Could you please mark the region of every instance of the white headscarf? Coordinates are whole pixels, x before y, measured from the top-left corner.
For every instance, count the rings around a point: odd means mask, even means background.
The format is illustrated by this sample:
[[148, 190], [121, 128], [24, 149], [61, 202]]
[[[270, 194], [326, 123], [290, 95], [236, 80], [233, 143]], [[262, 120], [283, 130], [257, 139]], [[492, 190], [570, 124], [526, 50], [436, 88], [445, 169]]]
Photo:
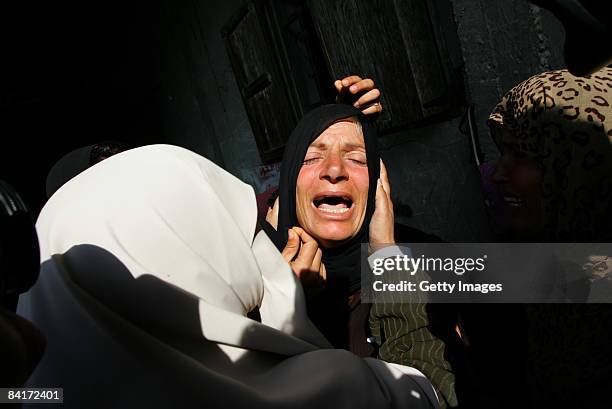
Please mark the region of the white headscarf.
[[[364, 361], [343, 350], [319, 350], [330, 346], [307, 318], [302, 289], [285, 261], [264, 233], [255, 234], [257, 213], [253, 189], [203, 157], [179, 147], [155, 145], [120, 153], [86, 170], [58, 190], [44, 208], [37, 223], [42, 261], [40, 280], [19, 306], [20, 313], [31, 319], [49, 338], [45, 357], [29, 381], [30, 386], [64, 386], [64, 404], [82, 407], [159, 407], [193, 405], [228, 407], [312, 407], [316, 405], [343, 407], [392, 407], [409, 403], [415, 407], [432, 407], [436, 396], [428, 381], [416, 370], [373, 360]], [[261, 323], [246, 317], [257, 306], [261, 314]]]

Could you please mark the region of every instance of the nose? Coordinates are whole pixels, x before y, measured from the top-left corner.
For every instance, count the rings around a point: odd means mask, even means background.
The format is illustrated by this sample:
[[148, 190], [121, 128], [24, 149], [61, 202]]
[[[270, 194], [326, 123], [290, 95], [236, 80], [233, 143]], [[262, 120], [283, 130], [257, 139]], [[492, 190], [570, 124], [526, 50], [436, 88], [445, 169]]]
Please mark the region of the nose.
[[495, 170], [491, 176], [491, 182], [496, 184], [500, 184], [507, 183], [509, 179], [509, 175], [511, 170], [512, 165], [512, 161], [505, 155], [498, 160], [495, 166]]
[[320, 173], [320, 179], [326, 180], [332, 183], [337, 183], [344, 180], [348, 180], [348, 174], [345, 167], [343, 160], [339, 152], [330, 152], [325, 159], [322, 167]]

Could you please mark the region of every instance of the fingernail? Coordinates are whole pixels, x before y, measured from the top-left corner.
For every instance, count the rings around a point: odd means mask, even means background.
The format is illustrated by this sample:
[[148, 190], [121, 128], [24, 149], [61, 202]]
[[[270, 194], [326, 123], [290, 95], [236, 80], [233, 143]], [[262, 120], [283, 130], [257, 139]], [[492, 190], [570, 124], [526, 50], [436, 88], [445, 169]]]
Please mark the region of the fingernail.
[[342, 83], [343, 86], [347, 86], [349, 85], [349, 81], [347, 80], [343, 80]]
[[357, 87], [355, 86], [351, 86], [350, 89], [351, 92], [355, 92], [357, 91]]
[[357, 102], [355, 102], [354, 105], [355, 108], [359, 108], [360, 106], [361, 105]]

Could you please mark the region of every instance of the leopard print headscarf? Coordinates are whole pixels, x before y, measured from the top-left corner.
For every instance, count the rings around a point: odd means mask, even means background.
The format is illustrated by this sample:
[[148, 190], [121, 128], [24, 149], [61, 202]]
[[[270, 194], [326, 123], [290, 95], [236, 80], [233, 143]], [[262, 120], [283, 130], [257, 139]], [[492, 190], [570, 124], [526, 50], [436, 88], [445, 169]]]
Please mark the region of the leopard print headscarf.
[[516, 136], [519, 151], [534, 159], [543, 171], [542, 189], [546, 240], [560, 242], [582, 242], [605, 241], [612, 239], [612, 68], [605, 68], [587, 77], [575, 77], [566, 70], [551, 71], [534, 76], [519, 84], [507, 92], [491, 114], [488, 121], [495, 139], [497, 135], [496, 127], [505, 127]]
[[[534, 159], [543, 171], [542, 190], [546, 240], [553, 242], [611, 242], [612, 234], [612, 68], [605, 69], [586, 77], [575, 77], [566, 70], [547, 72], [530, 78], [514, 87], [505, 95], [489, 117], [488, 123], [495, 137], [500, 137], [496, 127], [505, 127], [516, 137], [519, 151]], [[612, 318], [612, 305], [535, 304], [525, 306], [527, 340], [526, 369], [533, 407], [594, 407], [600, 405], [612, 378], [612, 330], [608, 324]], [[602, 260], [591, 257], [589, 275], [594, 275], [595, 266], [602, 267]]]

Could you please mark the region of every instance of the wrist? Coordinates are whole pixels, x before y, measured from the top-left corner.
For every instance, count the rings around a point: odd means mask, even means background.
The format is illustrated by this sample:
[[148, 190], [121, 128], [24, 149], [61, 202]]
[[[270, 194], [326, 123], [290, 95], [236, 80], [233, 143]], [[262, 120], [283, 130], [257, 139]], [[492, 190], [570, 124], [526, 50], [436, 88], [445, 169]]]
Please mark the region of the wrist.
[[369, 247], [370, 253], [372, 253], [386, 247], [393, 246], [396, 244], [394, 238], [390, 238], [386, 240], [373, 240], [368, 243]]

